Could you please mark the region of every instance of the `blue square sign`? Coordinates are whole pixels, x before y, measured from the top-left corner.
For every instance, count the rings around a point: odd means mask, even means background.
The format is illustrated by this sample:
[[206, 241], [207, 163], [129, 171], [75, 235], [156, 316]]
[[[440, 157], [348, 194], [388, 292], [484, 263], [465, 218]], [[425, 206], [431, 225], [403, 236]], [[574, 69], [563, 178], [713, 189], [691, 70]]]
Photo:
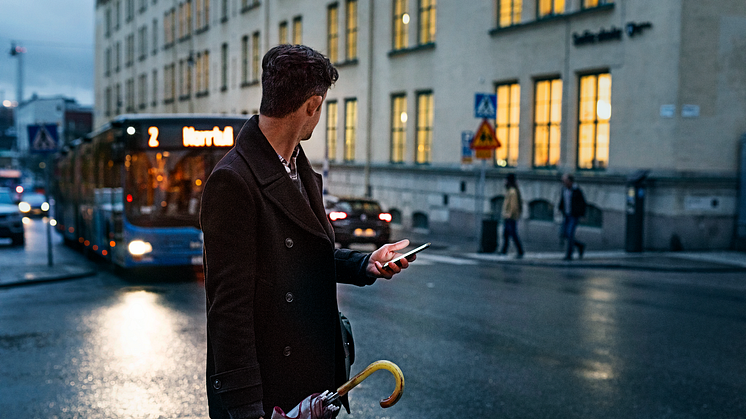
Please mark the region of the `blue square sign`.
[[496, 119], [496, 112], [497, 98], [496, 94], [480, 93], [475, 93], [475, 106], [474, 110], [475, 114], [475, 118], [490, 119]]

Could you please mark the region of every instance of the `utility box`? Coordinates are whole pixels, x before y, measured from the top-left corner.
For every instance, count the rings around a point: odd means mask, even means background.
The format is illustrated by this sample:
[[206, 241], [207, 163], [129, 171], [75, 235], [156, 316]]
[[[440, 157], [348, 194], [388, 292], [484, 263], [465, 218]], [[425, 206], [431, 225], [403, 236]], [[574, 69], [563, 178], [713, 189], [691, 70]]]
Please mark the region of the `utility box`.
[[498, 244], [497, 240], [498, 220], [490, 219], [483, 219], [482, 222], [481, 237], [479, 249], [479, 253], [494, 253], [497, 249]]
[[643, 170], [636, 172], [627, 179], [626, 208], [626, 233], [625, 248], [626, 252], [643, 252], [644, 211], [644, 205], [646, 194], [646, 180], [650, 171]]

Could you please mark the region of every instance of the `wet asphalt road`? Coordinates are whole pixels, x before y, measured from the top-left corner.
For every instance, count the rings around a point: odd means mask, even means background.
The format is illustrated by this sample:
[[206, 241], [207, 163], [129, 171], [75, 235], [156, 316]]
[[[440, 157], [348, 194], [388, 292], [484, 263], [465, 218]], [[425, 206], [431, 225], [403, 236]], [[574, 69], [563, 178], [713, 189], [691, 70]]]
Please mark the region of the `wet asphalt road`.
[[[352, 415], [339, 417], [370, 418], [746, 418], [746, 279], [742, 273], [693, 274], [516, 266], [473, 261], [432, 248], [398, 279], [363, 288], [340, 286], [340, 308], [352, 321], [357, 348], [356, 372], [377, 359], [387, 359], [399, 365], [405, 374], [404, 396], [396, 406], [385, 410], [376, 404], [393, 390], [393, 381], [387, 372], [377, 372], [351, 392]], [[63, 282], [0, 289], [0, 418], [206, 418], [206, 404], [203, 387], [204, 353], [204, 294], [201, 282], [183, 273], [150, 277], [121, 277], [102, 267], [97, 276]]]

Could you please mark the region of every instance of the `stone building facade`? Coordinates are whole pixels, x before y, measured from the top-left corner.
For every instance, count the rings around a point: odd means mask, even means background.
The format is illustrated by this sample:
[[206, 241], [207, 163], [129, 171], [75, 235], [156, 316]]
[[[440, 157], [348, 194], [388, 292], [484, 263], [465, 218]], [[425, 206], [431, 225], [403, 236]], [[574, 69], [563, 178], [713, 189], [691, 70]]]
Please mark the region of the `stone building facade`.
[[[522, 190], [525, 214], [518, 227], [526, 242], [556, 242], [560, 174], [574, 173], [591, 207], [578, 234], [594, 248], [625, 248], [630, 178], [645, 173], [644, 192], [644, 249], [725, 249], [733, 246], [738, 205], [739, 140], [746, 131], [746, 5], [740, 0], [362, 0], [97, 0], [94, 125], [99, 126], [120, 113], [256, 113], [261, 100], [260, 59], [270, 47], [283, 42], [307, 44], [329, 56], [339, 69], [340, 79], [328, 95], [321, 120], [312, 139], [303, 146], [315, 165], [329, 158], [328, 190], [337, 195], [371, 195], [389, 209], [402, 229], [419, 229], [435, 234], [478, 236], [481, 217], [498, 217], [505, 174], [516, 173]], [[475, 93], [496, 94], [496, 117], [490, 121], [502, 146], [485, 164], [484, 183], [479, 182], [483, 165], [463, 151], [463, 132], [475, 131], [481, 120], [475, 118]]]

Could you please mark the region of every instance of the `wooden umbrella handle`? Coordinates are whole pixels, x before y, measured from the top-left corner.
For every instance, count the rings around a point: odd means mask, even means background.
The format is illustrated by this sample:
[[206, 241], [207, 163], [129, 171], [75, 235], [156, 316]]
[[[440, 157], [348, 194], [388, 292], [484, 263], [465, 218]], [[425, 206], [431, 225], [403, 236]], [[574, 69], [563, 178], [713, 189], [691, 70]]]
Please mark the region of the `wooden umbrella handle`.
[[380, 404], [382, 408], [387, 408], [392, 406], [398, 402], [402, 395], [404, 384], [404, 378], [401, 369], [395, 364], [389, 361], [384, 360], [380, 360], [372, 363], [362, 371], [348, 381], [337, 389], [338, 396], [343, 396], [353, 388], [359, 384], [375, 371], [382, 369], [390, 371], [394, 376], [396, 380], [396, 386], [393, 393], [387, 398], [380, 400]]

